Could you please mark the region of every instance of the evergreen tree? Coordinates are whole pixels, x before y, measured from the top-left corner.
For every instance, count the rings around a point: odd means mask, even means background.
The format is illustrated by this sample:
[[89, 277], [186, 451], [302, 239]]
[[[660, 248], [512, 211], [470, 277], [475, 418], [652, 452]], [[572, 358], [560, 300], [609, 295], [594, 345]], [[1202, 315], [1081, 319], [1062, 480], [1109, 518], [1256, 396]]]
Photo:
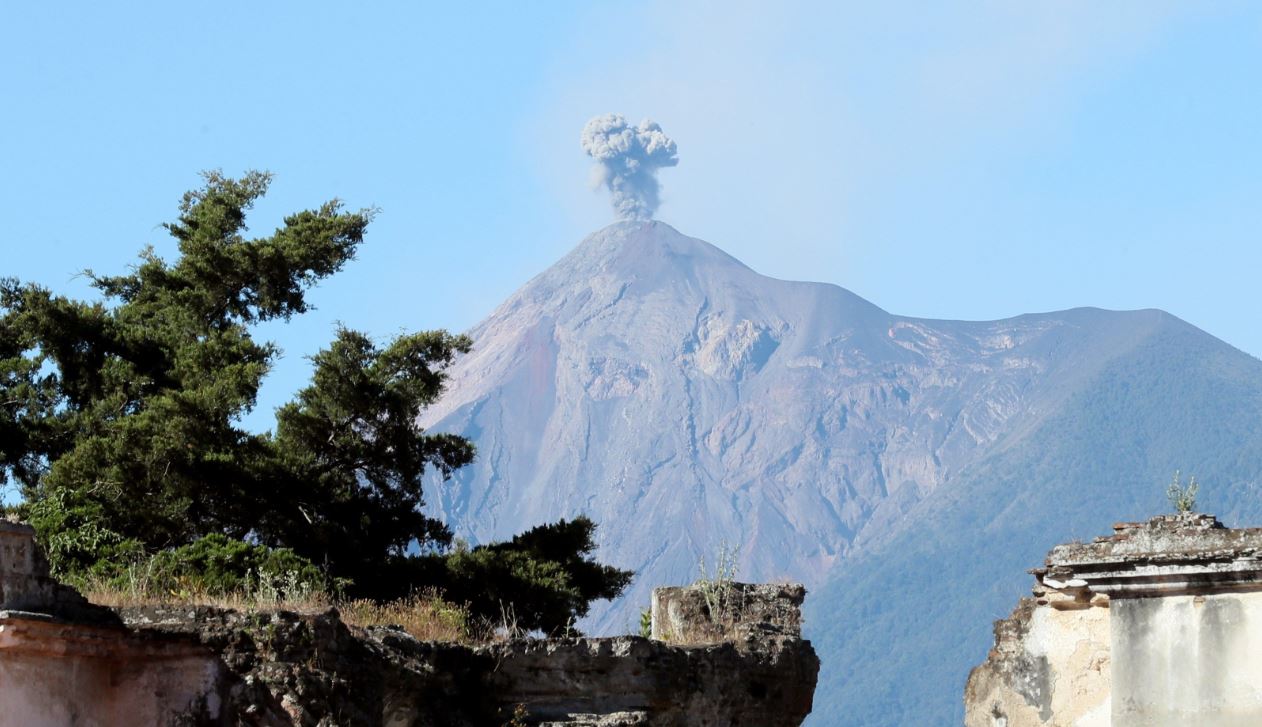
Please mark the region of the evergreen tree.
[[[16, 481], [56, 571], [64, 575], [105, 570], [126, 560], [186, 546], [208, 537], [217, 549], [234, 540], [287, 549], [323, 568], [328, 578], [352, 581], [361, 591], [391, 597], [419, 585], [448, 585], [456, 571], [414, 554], [418, 545], [442, 549], [451, 542], [448, 528], [422, 514], [422, 481], [428, 469], [448, 476], [475, 456], [472, 444], [459, 436], [426, 434], [416, 424], [419, 413], [440, 396], [449, 364], [471, 346], [469, 339], [437, 330], [401, 336], [380, 347], [364, 334], [341, 328], [330, 345], [315, 356], [312, 382], [278, 411], [275, 433], [253, 434], [238, 425], [255, 404], [260, 383], [278, 354], [275, 345], [252, 338], [253, 325], [306, 312], [305, 291], [352, 260], [372, 216], [372, 211], [346, 212], [336, 200], [285, 218], [283, 226], [267, 237], [246, 239], [245, 214], [268, 187], [270, 175], [254, 172], [234, 180], [212, 171], [202, 189], [184, 195], [177, 221], [165, 226], [178, 243], [179, 257], [168, 263], [148, 248], [128, 275], [86, 275], [103, 300], [80, 302], [13, 279], [0, 280], [0, 482]], [[576, 530], [562, 522], [521, 541], [495, 546], [498, 560], [519, 562], [514, 573], [547, 573], [534, 585], [556, 594], [547, 623], [584, 613], [591, 598], [616, 596], [631, 574], [590, 562], [590, 520]], [[460, 590], [477, 593], [468, 576], [460, 576]]]

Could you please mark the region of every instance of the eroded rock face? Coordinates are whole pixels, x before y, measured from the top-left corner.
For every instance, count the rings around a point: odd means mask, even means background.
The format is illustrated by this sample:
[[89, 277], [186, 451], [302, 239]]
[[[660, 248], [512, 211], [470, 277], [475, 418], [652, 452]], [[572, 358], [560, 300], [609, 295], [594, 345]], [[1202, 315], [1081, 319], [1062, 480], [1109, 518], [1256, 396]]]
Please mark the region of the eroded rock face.
[[525, 725], [653, 725], [664, 727], [719, 725], [799, 725], [809, 712], [819, 663], [808, 643], [793, 637], [684, 647], [639, 637], [515, 640], [474, 648], [416, 641], [403, 632], [379, 627], [355, 633], [341, 622], [335, 610], [309, 616], [290, 613], [247, 614], [209, 609], [132, 609], [121, 613], [140, 638], [200, 643], [221, 660], [224, 669], [214, 702], [223, 706], [207, 723], [286, 725], [426, 725], [458, 727], [508, 724], [514, 717]]
[[805, 588], [799, 584], [764, 584], [728, 583], [722, 584], [659, 588], [654, 590], [651, 605], [653, 638], [672, 643], [689, 644], [703, 644], [730, 641], [738, 644], [761, 643], [776, 637], [799, 638], [801, 630], [800, 608], [805, 598]]
[[970, 727], [1017, 727], [1053, 725], [1151, 727], [1199, 724], [1262, 725], [1262, 670], [1255, 657], [1262, 645], [1262, 529], [1226, 529], [1211, 515], [1187, 513], [1154, 518], [1144, 523], [1117, 523], [1114, 535], [1053, 547], [1044, 567], [1031, 571], [1037, 578], [1033, 598], [1023, 599], [1010, 618], [995, 623], [995, 644], [986, 662], [971, 672], [965, 692], [966, 724]]
[[315, 615], [281, 611], [252, 613], [210, 608], [151, 608], [121, 609], [120, 613], [136, 639], [198, 645], [221, 666], [221, 676], [212, 689], [217, 712], [196, 716], [189, 724], [312, 725], [431, 725], [435, 727], [466, 727], [495, 723], [495, 708], [481, 694], [485, 674], [495, 668], [494, 660], [460, 645], [419, 642], [402, 632], [389, 629], [354, 631], [342, 622], [335, 608]]
[[[516, 640], [477, 648], [417, 641], [403, 632], [384, 628], [355, 631], [345, 626], [334, 609], [317, 615], [282, 612], [248, 614], [209, 608], [139, 608], [119, 612], [130, 629], [113, 629], [0, 617], [0, 688], [5, 704], [20, 704], [21, 712], [0, 713], [0, 725], [51, 726], [82, 721], [124, 725], [126, 715], [141, 715], [143, 724], [362, 725], [469, 727], [507, 724], [573, 726], [655, 725], [661, 727], [799, 725], [809, 712], [819, 663], [808, 642], [784, 637], [765, 644], [678, 646], [640, 637]], [[78, 653], [66, 654], [66, 644], [79, 644]]]
[[649, 724], [664, 727], [739, 725], [799, 725], [810, 711], [819, 662], [806, 642], [797, 641], [768, 644], [766, 648], [740, 648], [733, 643], [680, 647], [638, 636], [591, 639], [522, 641], [498, 645], [479, 652], [495, 658], [500, 667], [488, 676], [486, 694], [495, 695], [502, 712], [510, 712], [517, 703], [525, 706], [529, 723], [580, 725]]
[[648, 724], [672, 727], [699, 725], [799, 725], [811, 711], [819, 662], [808, 642], [802, 641], [800, 607], [806, 592], [801, 585], [726, 583], [710, 587], [711, 603], [718, 596], [723, 612], [714, 614], [707, 606], [707, 587], [699, 586], [654, 589], [651, 638], [625, 637], [591, 639], [518, 641], [480, 649], [501, 665], [488, 683], [488, 693], [503, 695], [502, 710], [519, 703], [544, 724], [601, 725]]
[[[20, 603], [24, 611], [0, 609], [0, 727], [60, 727], [67, 724], [380, 726], [472, 727], [513, 725], [619, 727], [623, 725], [788, 727], [799, 725], [811, 710], [819, 663], [809, 642], [799, 636], [803, 587], [731, 584], [742, 608], [733, 612], [733, 632], [741, 638], [682, 645], [633, 636], [509, 641], [477, 647], [417, 641], [403, 631], [387, 628], [351, 629], [334, 609], [312, 615], [287, 612], [247, 613], [204, 607], [142, 607], [112, 611], [89, 605], [72, 589], [52, 581], [29, 529], [13, 527], [1, 531], [0, 569], [5, 569], [2, 609]], [[712, 617], [693, 608], [672, 621], [681, 632], [699, 632], [686, 619]], [[689, 603], [696, 589], [669, 589], [665, 601]], [[85, 622], [68, 618], [77, 612], [94, 616]]]

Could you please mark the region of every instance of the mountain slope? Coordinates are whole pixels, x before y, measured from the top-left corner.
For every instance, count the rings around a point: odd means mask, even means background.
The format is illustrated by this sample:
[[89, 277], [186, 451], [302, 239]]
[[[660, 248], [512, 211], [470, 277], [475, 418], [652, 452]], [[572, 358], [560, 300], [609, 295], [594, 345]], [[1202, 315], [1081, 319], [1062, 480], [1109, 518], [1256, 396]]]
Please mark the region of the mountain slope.
[[[949, 723], [961, 684], [950, 683], [987, 638], [989, 623], [1025, 583], [1019, 572], [1041, 558], [1042, 543], [1066, 538], [1065, 521], [1031, 522], [1027, 502], [1069, 515], [1082, 512], [1107, 520], [1132, 514], [1106, 508], [1159, 505], [1139, 493], [1156, 492], [1174, 467], [1196, 462], [1161, 451], [1137, 441], [1151, 431], [1180, 432], [1183, 426], [1146, 406], [1159, 379], [1175, 393], [1215, 371], [1255, 392], [1259, 363], [1160, 311], [1113, 312], [1083, 309], [990, 322], [933, 321], [894, 316], [836, 286], [775, 280], [759, 275], [711, 245], [653, 222], [616, 224], [589, 237], [557, 264], [532, 280], [471, 331], [476, 349], [456, 365], [446, 397], [421, 422], [429, 429], [462, 433], [478, 443], [479, 459], [451, 482], [429, 486], [430, 508], [474, 542], [505, 537], [540, 522], [586, 513], [600, 523], [601, 558], [641, 574], [626, 599], [595, 610], [587, 629], [625, 630], [653, 586], [693, 579], [699, 556], [712, 556], [722, 540], [738, 546], [743, 578], [798, 578], [817, 590], [807, 601], [813, 616], [807, 627], [825, 642], [818, 724], [870, 724], [882, 701], [849, 675], [877, 673], [890, 655], [940, 642], [953, 645], [951, 654], [919, 654], [933, 662], [917, 698], [924, 708], [888, 723]], [[952, 555], [949, 568], [974, 586], [956, 598], [957, 607], [993, 609], [952, 622], [934, 620], [924, 602], [927, 584], [910, 576], [934, 561], [933, 548]], [[1090, 497], [1105, 507], [1073, 509], [1055, 474], [1071, 458], [1096, 478], [1079, 488], [1121, 488], [1130, 499]], [[1101, 402], [1114, 402], [1125, 413], [1083, 436]], [[905, 581], [904, 605], [883, 595], [892, 581]], [[959, 632], [961, 641], [940, 641], [943, 623]], [[1214, 392], [1189, 391], [1175, 397], [1190, 402]], [[888, 686], [911, 677], [888, 671]], [[1105, 445], [1120, 454], [1099, 457]], [[1221, 424], [1240, 435], [1236, 421]]]
[[1024, 571], [1039, 564], [1053, 544], [1110, 533], [1113, 521], [1141, 519], [1168, 509], [1162, 487], [1176, 467], [1197, 473], [1202, 483], [1200, 509], [1217, 513], [1231, 526], [1262, 523], [1262, 363], [1171, 317], [1141, 344], [1114, 361], [1022, 443], [981, 461], [922, 503], [900, 535], [840, 568], [807, 600], [807, 616], [823, 664], [812, 725], [958, 725], [963, 721], [962, 692], [968, 670], [983, 660], [990, 645], [990, 622], [1006, 615], [1033, 582]]

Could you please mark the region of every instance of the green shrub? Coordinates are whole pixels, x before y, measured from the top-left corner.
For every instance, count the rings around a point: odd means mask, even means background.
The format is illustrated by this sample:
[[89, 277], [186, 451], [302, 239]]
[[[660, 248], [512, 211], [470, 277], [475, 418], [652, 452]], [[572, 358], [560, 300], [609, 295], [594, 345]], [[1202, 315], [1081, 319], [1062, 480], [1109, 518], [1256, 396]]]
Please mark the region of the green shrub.
[[[378, 589], [396, 583], [420, 583], [440, 590], [448, 600], [467, 605], [471, 615], [484, 624], [502, 624], [510, 611], [516, 626], [525, 631], [537, 630], [550, 634], [573, 633], [573, 623], [587, 614], [592, 600], [616, 598], [630, 582], [633, 573], [597, 563], [589, 557], [595, 546], [593, 538], [595, 523], [585, 516], [569, 521], [563, 520], [534, 528], [516, 536], [511, 541], [470, 548], [459, 546], [450, 553], [407, 558], [396, 562], [397, 575], [384, 580]], [[387, 599], [399, 596], [379, 590], [373, 597]]]
[[318, 568], [307, 560], [287, 549], [270, 548], [233, 539], [221, 534], [210, 534], [184, 546], [158, 552], [146, 560], [134, 564], [125, 575], [120, 570], [114, 580], [134, 579], [138, 571], [150, 592], [184, 596], [199, 594], [218, 596], [233, 594], [248, 595], [258, 600], [276, 602], [301, 599], [326, 589], [325, 578]]
[[1196, 498], [1199, 487], [1195, 476], [1191, 477], [1187, 485], [1183, 486], [1180, 480], [1180, 473], [1177, 469], [1167, 490], [1167, 497], [1177, 513], [1185, 513], [1194, 511], [1196, 506]]
[[34, 527], [39, 541], [49, 560], [53, 576], [77, 582], [87, 577], [109, 577], [117, 574], [128, 565], [144, 558], [143, 546], [138, 540], [126, 537], [104, 526], [99, 505], [88, 499], [79, 497], [75, 491], [59, 489], [51, 492], [43, 498], [18, 507], [17, 512]]

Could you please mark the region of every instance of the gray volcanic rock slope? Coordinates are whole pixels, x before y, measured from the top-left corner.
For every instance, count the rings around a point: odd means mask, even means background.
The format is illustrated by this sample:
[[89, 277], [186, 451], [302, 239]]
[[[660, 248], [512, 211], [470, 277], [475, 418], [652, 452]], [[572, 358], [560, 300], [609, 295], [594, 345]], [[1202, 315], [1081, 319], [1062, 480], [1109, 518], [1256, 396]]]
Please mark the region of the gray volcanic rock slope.
[[916, 505], [976, 462], [1023, 439], [1114, 358], [1143, 340], [1166, 316], [1158, 312], [1116, 313], [1082, 310], [981, 323], [921, 320], [894, 316], [834, 285], [780, 281], [759, 275], [716, 248], [657, 222], [616, 224], [590, 236], [561, 261], [523, 287], [471, 332], [476, 348], [454, 368], [448, 391], [421, 423], [429, 429], [462, 433], [478, 443], [479, 459], [449, 483], [429, 487], [430, 508], [475, 542], [503, 538], [544, 521], [586, 513], [600, 523], [601, 557], [640, 573], [625, 609], [600, 609], [596, 628], [619, 628], [653, 585], [685, 581], [696, 575], [698, 555], [712, 555], [721, 540], [738, 546], [742, 576], [755, 579], [795, 578], [817, 585], [832, 568], [866, 546], [897, 534]]
[[426, 490], [431, 511], [475, 543], [504, 538], [539, 523], [586, 513], [600, 523], [601, 559], [639, 572], [633, 588], [620, 602], [596, 607], [586, 629], [615, 632], [632, 626], [652, 587], [695, 579], [699, 555], [711, 559], [721, 540], [738, 547], [742, 579], [802, 579], [814, 591], [806, 601], [807, 635], [818, 644], [823, 665], [811, 725], [959, 725], [964, 677], [990, 646], [990, 621], [1005, 615], [1030, 582], [1025, 574], [1053, 543], [1105, 533], [1113, 520], [1144, 518], [1164, 508], [1163, 485], [1176, 467], [1202, 476], [1202, 499], [1228, 522], [1262, 523], [1262, 363], [1163, 312], [1081, 309], [988, 322], [933, 321], [894, 316], [836, 286], [775, 280], [759, 275], [716, 248], [659, 222], [627, 222], [602, 229], [527, 284], [470, 332], [476, 348], [454, 366], [447, 394], [421, 421], [429, 429], [465, 434], [480, 448], [476, 463]]

